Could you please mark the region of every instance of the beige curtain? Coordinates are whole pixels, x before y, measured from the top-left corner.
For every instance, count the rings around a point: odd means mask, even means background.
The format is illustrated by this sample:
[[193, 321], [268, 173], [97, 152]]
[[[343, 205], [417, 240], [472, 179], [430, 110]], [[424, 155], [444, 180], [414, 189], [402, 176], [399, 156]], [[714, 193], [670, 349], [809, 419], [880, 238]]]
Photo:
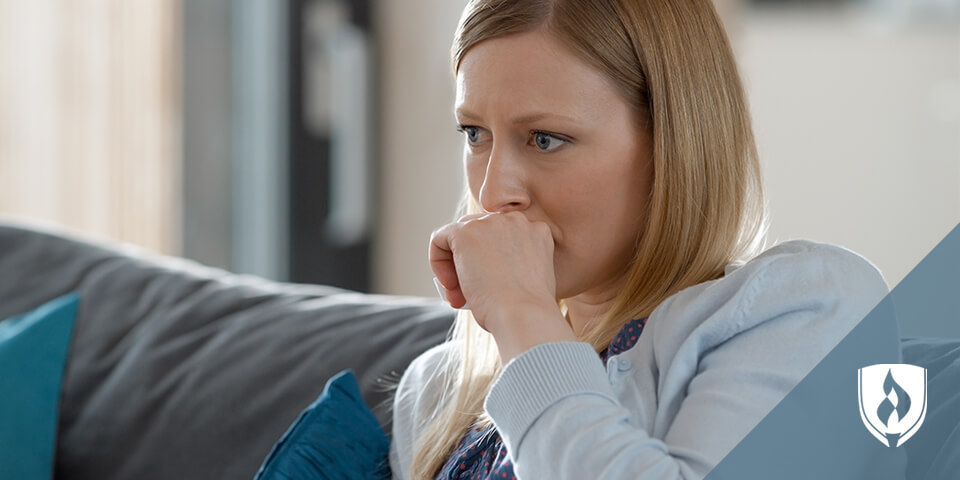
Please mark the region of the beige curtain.
[[0, 0], [0, 215], [45, 219], [88, 234], [133, 243], [161, 253], [179, 253], [179, 164], [179, 13], [177, 0]]

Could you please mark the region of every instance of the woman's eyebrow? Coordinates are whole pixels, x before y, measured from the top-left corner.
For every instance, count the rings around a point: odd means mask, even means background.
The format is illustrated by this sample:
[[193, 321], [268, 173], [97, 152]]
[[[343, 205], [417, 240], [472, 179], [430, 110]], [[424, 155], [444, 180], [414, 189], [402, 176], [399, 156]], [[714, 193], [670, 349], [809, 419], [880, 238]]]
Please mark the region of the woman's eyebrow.
[[455, 111], [455, 116], [458, 118], [462, 118], [468, 120], [475, 121], [479, 121], [481, 120], [480, 116], [473, 113], [465, 109], [461, 108], [457, 108]]
[[578, 123], [574, 118], [568, 116], [546, 112], [537, 112], [519, 116], [514, 118], [511, 123], [516, 124], [524, 124], [531, 123], [547, 119], [559, 119], [567, 122]]
[[[531, 123], [547, 119], [557, 119], [573, 123], [579, 123], [575, 118], [559, 114], [546, 112], [532, 112], [534, 113], [523, 114], [512, 119], [510, 123], [515, 124], [524, 124]], [[458, 108], [455, 113], [458, 118], [474, 121], [478, 121], [482, 120], [480, 116], [462, 108]]]

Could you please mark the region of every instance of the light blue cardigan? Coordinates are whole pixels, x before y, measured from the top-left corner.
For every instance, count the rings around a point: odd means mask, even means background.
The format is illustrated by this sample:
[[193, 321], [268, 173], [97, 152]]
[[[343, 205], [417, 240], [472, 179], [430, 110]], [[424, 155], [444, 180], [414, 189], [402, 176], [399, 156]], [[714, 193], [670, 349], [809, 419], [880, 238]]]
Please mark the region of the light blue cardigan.
[[[507, 364], [484, 403], [511, 456], [520, 479], [652, 479], [703, 478], [876, 304], [889, 290], [878, 270], [863, 258], [840, 247], [793, 240], [772, 248], [742, 266], [729, 266], [724, 277], [685, 289], [664, 301], [650, 316], [636, 346], [609, 359], [606, 369], [589, 344], [577, 342], [549, 343], [532, 348]], [[394, 478], [407, 478], [418, 436], [443, 399], [440, 390], [440, 359], [457, 346], [449, 343], [426, 352], [413, 362], [400, 381], [395, 399], [390, 460]]]

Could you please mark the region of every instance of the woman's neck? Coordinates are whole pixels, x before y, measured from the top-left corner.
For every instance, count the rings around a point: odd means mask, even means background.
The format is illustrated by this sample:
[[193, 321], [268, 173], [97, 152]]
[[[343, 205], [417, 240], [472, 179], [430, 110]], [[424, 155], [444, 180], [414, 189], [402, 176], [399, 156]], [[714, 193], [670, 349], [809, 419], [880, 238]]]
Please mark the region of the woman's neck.
[[597, 322], [602, 320], [605, 314], [611, 309], [619, 291], [619, 282], [616, 288], [610, 288], [595, 292], [586, 292], [571, 298], [565, 299], [565, 303], [567, 311], [566, 316], [569, 323], [576, 335], [580, 337]]

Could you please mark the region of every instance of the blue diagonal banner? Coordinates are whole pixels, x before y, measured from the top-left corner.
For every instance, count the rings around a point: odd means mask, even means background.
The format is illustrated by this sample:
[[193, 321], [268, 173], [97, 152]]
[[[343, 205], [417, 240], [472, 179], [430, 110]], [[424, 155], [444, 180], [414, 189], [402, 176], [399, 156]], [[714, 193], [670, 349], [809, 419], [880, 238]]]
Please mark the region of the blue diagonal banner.
[[[764, 419], [706, 476], [707, 480], [801, 479], [938, 480], [960, 480], [960, 225], [957, 225]], [[911, 364], [924, 369], [914, 383], [923, 387], [914, 389], [909, 397], [899, 384], [907, 379], [892, 366], [876, 370], [899, 378], [896, 389], [883, 387], [885, 376], [875, 382], [877, 392], [866, 392], [895, 408], [863, 407], [864, 397], [860, 391], [860, 369], [877, 364]], [[900, 446], [888, 446], [868, 430], [868, 417], [890, 414], [876, 422], [883, 429], [910, 414], [907, 410], [923, 413], [919, 429]], [[896, 445], [897, 434], [890, 434], [892, 445]]]

